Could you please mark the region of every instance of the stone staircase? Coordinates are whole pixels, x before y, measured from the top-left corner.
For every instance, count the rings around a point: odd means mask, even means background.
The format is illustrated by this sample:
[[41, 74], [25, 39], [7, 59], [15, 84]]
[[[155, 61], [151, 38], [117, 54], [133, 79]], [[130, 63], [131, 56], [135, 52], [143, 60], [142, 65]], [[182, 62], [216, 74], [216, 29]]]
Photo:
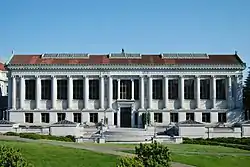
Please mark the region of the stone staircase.
[[151, 140], [151, 139], [154, 135], [154, 131], [152, 130], [147, 130], [147, 131], [143, 129], [135, 128], [111, 128], [113, 129], [109, 129], [103, 133], [105, 138], [106, 142], [143, 142]]

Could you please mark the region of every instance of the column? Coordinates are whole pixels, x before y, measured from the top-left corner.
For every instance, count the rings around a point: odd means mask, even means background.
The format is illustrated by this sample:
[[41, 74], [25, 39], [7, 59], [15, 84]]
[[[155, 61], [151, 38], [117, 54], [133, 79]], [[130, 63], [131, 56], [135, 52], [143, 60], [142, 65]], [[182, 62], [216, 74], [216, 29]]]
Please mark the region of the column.
[[88, 76], [85, 76], [84, 83], [84, 108], [87, 109], [88, 108], [89, 94], [89, 80]]
[[144, 76], [140, 76], [140, 108], [143, 109], [144, 109], [144, 98], [145, 100], [144, 93]]
[[20, 79], [20, 109], [23, 109], [24, 107], [25, 93], [25, 80], [23, 76], [21, 76]]
[[168, 77], [166, 76], [164, 76], [164, 109], [168, 109]]
[[232, 80], [231, 76], [227, 76], [227, 100], [228, 108], [231, 109], [233, 105], [232, 104]]
[[149, 77], [148, 80], [148, 109], [151, 109], [152, 107], [152, 92], [153, 94], [152, 89], [152, 77], [151, 76], [147, 76]]
[[134, 100], [134, 79], [131, 79], [131, 100]]
[[117, 90], [118, 88], [117, 93], [118, 91], [117, 95], [117, 99], [120, 100], [120, 79], [117, 79]]
[[68, 89], [67, 87], [68, 95], [68, 109], [71, 109], [72, 108], [73, 94], [73, 80], [72, 76], [68, 76]]
[[10, 91], [11, 89], [12, 91], [11, 92], [9, 91], [8, 94], [11, 95], [11, 107], [12, 109], [16, 109], [16, 78], [17, 77], [13, 76], [11, 77], [12, 81], [12, 84], [11, 82], [12, 89], [10, 88], [10, 84], [8, 87]]
[[117, 116], [117, 127], [120, 127], [120, 106], [118, 107]]
[[199, 109], [200, 107], [200, 76], [196, 76], [196, 108]]
[[212, 80], [211, 78], [212, 82], [212, 108], [215, 108], [216, 106], [216, 80], [215, 76], [211, 76]]
[[52, 107], [50, 108], [55, 109], [56, 109], [57, 94], [57, 78], [54, 76], [52, 76], [52, 91], [51, 95], [52, 95], [51, 99]]
[[100, 98], [99, 96], [100, 107], [98, 108], [103, 109], [104, 109], [104, 77], [102, 76], [100, 76], [100, 80], [99, 84], [100, 82], [99, 88], [100, 86], [100, 92], [99, 90], [100, 96], [99, 94]]
[[109, 94], [108, 92], [108, 108], [111, 109], [112, 109], [113, 95], [113, 81], [112, 76], [109, 76], [108, 79], [108, 88], [109, 86], [108, 90]]
[[180, 109], [183, 109], [184, 107], [184, 77], [182, 76], [181, 75], [179, 79], [180, 87], [179, 91], [180, 89], [179, 93], [180, 97], [179, 95], [180, 103]]
[[39, 109], [40, 108], [41, 94], [41, 80], [40, 76], [36, 76], [36, 109]]

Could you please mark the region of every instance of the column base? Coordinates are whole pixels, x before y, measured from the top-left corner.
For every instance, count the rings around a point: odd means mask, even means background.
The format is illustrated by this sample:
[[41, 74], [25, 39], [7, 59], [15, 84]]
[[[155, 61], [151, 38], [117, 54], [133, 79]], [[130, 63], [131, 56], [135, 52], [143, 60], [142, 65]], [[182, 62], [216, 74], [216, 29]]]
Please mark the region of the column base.
[[168, 108], [163, 108], [162, 110], [166, 111], [170, 110]]
[[107, 108], [105, 111], [109, 112], [113, 112], [115, 110], [111, 108]]
[[102, 108], [97, 109], [100, 111], [104, 111], [106, 109]]
[[139, 108], [138, 111], [139, 112], [143, 112], [147, 110], [143, 108]]

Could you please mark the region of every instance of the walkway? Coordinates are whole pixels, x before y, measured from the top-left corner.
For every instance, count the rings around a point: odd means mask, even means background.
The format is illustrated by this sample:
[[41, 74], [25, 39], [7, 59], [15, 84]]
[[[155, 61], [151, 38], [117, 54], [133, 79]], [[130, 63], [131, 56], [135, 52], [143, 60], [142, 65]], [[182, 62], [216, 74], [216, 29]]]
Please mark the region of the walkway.
[[[122, 152], [117, 149], [117, 147], [106, 147], [90, 144], [89, 145], [85, 144], [72, 143], [68, 142], [64, 142], [48, 140], [35, 140], [22, 138], [15, 136], [6, 136], [0, 135], [0, 140], [5, 140], [18, 141], [27, 142], [40, 143], [53, 145], [67, 147], [79, 149], [83, 149], [92, 151], [107, 154], [109, 154], [121, 156], [134, 156], [133, 154]], [[173, 162], [172, 167], [195, 167], [193, 166], [192, 166], [175, 162]]]

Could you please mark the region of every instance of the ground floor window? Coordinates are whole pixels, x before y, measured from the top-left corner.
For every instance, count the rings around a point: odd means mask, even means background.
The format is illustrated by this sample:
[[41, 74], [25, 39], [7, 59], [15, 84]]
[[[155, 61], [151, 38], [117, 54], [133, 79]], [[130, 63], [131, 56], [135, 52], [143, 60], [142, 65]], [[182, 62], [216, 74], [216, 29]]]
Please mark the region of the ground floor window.
[[186, 120], [190, 120], [194, 121], [194, 113], [186, 113]]
[[210, 123], [211, 122], [210, 117], [210, 113], [202, 113], [202, 122]]
[[49, 123], [50, 119], [49, 121], [49, 113], [41, 113], [41, 122], [44, 123]]
[[33, 113], [25, 113], [25, 122], [28, 123], [33, 123]]
[[154, 113], [154, 121], [157, 123], [162, 123], [162, 113]]
[[90, 122], [94, 123], [98, 123], [98, 113], [90, 113]]
[[117, 125], [117, 113], [114, 113], [114, 125]]
[[134, 115], [134, 125], [137, 126], [138, 124], [138, 113], [137, 111]]
[[178, 113], [170, 113], [170, 122], [178, 122]]
[[245, 113], [245, 120], [250, 120], [250, 110], [246, 110]]
[[65, 120], [66, 116], [66, 114], [64, 113], [57, 113], [57, 117], [58, 121], [59, 122], [63, 120]]
[[218, 113], [218, 122], [224, 123], [227, 122], [226, 113]]
[[73, 113], [74, 118], [74, 122], [77, 123], [81, 123], [81, 113]]

